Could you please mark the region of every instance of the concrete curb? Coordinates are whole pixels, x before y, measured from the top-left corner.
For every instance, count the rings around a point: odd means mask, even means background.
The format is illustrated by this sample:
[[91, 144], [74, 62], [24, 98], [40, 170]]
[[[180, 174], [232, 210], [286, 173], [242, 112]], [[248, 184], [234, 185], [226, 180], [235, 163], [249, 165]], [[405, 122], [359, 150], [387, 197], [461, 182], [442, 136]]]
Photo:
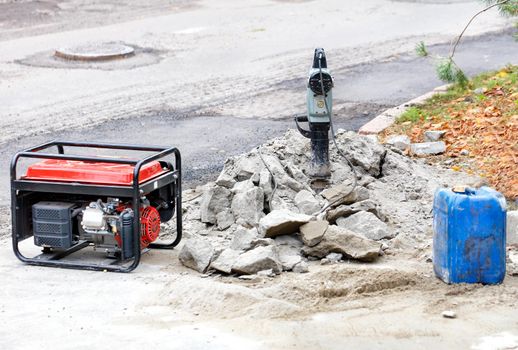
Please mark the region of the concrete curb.
[[372, 135], [378, 134], [395, 123], [398, 117], [402, 115], [408, 108], [421, 105], [428, 99], [437, 94], [445, 93], [451, 84], [447, 84], [438, 87], [431, 91], [404, 103], [396, 107], [388, 109], [370, 121], [365, 124], [359, 129], [358, 133], [364, 135]]

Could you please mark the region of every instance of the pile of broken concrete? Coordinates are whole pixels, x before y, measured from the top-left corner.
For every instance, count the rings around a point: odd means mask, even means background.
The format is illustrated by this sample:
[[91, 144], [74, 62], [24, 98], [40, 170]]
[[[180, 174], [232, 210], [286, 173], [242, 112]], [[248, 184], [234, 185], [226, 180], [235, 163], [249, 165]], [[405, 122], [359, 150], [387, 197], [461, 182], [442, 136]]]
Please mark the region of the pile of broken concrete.
[[184, 212], [184, 231], [187, 238], [179, 254], [180, 261], [186, 266], [203, 273], [214, 271], [226, 274], [246, 275], [259, 274], [275, 275], [283, 271], [306, 272], [313, 261], [319, 260], [321, 264], [334, 263], [351, 259], [367, 262], [374, 261], [388, 249], [429, 243], [429, 233], [431, 226], [431, 199], [436, 186], [446, 185], [439, 175], [434, 176], [434, 170], [418, 160], [412, 160], [401, 154], [397, 147], [380, 145], [374, 136], [364, 136], [340, 130], [337, 134], [337, 144], [354, 166], [357, 174], [357, 185], [353, 187], [354, 174], [333, 146], [330, 150], [331, 176], [325, 186], [319, 188], [307, 175], [310, 151], [310, 141], [291, 129], [284, 136], [273, 140], [246, 154], [227, 159], [224, 168], [216, 181], [185, 193]]

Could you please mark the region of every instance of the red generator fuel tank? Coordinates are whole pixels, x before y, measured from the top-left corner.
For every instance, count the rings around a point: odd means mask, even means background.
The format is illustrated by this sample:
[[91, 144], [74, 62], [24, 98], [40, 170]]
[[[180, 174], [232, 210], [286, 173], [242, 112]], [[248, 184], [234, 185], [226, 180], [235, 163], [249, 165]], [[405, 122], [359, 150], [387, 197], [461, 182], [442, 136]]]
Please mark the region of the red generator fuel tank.
[[[118, 185], [131, 185], [133, 181], [133, 176], [134, 166], [127, 164], [119, 164], [56, 159], [47, 159], [31, 165], [30, 165], [26, 173], [25, 179], [45, 181], [57, 181], [87, 183], [95, 184]], [[139, 183], [143, 183], [165, 172], [158, 161], [154, 161], [143, 165], [140, 171], [139, 179]]]

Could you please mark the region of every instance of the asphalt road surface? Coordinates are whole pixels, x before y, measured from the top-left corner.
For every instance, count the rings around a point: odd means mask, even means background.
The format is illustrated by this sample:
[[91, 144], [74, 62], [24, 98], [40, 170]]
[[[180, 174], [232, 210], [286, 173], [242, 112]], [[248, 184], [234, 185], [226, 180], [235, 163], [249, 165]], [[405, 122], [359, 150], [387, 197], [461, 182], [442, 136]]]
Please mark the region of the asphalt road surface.
[[[203, 104], [194, 105], [183, 111], [159, 104], [146, 111], [129, 117], [106, 118], [89, 126], [76, 125], [53, 130], [54, 125], [49, 125], [49, 130], [24, 128], [19, 123], [15, 123], [16, 136], [8, 137], [0, 146], [0, 203], [8, 203], [8, 190], [9, 162], [12, 155], [18, 150], [53, 139], [173, 145], [177, 146], [183, 154], [185, 187], [192, 187], [215, 178], [227, 157], [245, 152], [271, 138], [282, 135], [287, 129], [295, 127], [292, 116], [305, 112], [305, 87], [306, 79], [304, 70], [298, 77], [281, 81], [269, 87], [267, 92], [255, 92], [256, 96], [245, 99], [238, 97], [238, 101], [218, 101], [214, 107], [208, 108]], [[383, 110], [401, 104], [442, 84], [436, 77], [433, 58], [421, 58], [410, 52], [392, 55], [376, 60], [343, 67], [334, 60], [332, 48], [328, 54], [329, 66], [333, 70], [335, 79], [334, 98], [335, 123], [338, 128], [356, 130]], [[470, 76], [490, 69], [497, 69], [508, 63], [516, 63], [518, 45], [512, 37], [512, 30], [465, 39], [457, 55], [457, 61]], [[247, 110], [246, 101], [253, 103], [254, 97], [265, 102], [262, 108], [257, 107], [261, 116], [251, 117], [236, 106]], [[450, 46], [446, 43], [429, 46], [430, 51], [438, 55], [446, 55]], [[233, 113], [218, 113], [218, 109], [225, 109], [227, 104], [232, 105]], [[90, 108], [99, 108], [95, 115], [103, 115], [102, 105], [94, 103]], [[44, 117], [34, 117], [38, 125], [48, 125]], [[276, 110], [280, 106], [285, 107], [286, 112], [277, 112], [267, 115], [268, 110]], [[311, 50], [307, 50], [307, 64], [311, 64]], [[269, 105], [266, 100], [275, 101], [275, 106]], [[84, 119], [92, 120], [85, 114]], [[50, 68], [30, 68], [36, 70]]]

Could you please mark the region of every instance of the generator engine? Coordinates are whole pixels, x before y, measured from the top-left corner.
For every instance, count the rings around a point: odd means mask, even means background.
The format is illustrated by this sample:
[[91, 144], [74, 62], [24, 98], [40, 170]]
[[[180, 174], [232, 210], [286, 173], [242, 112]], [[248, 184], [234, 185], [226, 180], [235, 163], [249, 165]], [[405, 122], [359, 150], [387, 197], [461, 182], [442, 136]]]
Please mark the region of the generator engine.
[[[35, 244], [48, 249], [67, 249], [81, 241], [91, 242], [95, 250], [103, 250], [111, 257], [132, 257], [133, 233], [133, 224], [134, 214], [130, 203], [125, 203], [116, 198], [109, 198], [104, 203], [101, 199], [87, 204], [55, 202], [40, 202], [33, 205], [33, 221]], [[140, 214], [140, 248], [144, 249], [158, 238], [160, 231], [160, 214], [156, 207], [151, 206], [148, 200], [142, 200]]]
[[[122, 242], [127, 241], [131, 242], [133, 233], [131, 228], [133, 217], [133, 211], [130, 205], [123, 203], [118, 198], [108, 198], [107, 202], [103, 203], [101, 199], [91, 203], [82, 210], [80, 215], [78, 235], [79, 240], [85, 240], [93, 242], [95, 249], [103, 249], [110, 255], [115, 256], [120, 253], [123, 248]], [[144, 249], [158, 238], [160, 231], [160, 215], [157, 209], [147, 203], [142, 203], [140, 213], [141, 228], [140, 241], [141, 248]], [[127, 257], [131, 255], [130, 251], [126, 251], [124, 255]], [[127, 246], [131, 251], [131, 245]], [[121, 237], [125, 237], [124, 241]]]

